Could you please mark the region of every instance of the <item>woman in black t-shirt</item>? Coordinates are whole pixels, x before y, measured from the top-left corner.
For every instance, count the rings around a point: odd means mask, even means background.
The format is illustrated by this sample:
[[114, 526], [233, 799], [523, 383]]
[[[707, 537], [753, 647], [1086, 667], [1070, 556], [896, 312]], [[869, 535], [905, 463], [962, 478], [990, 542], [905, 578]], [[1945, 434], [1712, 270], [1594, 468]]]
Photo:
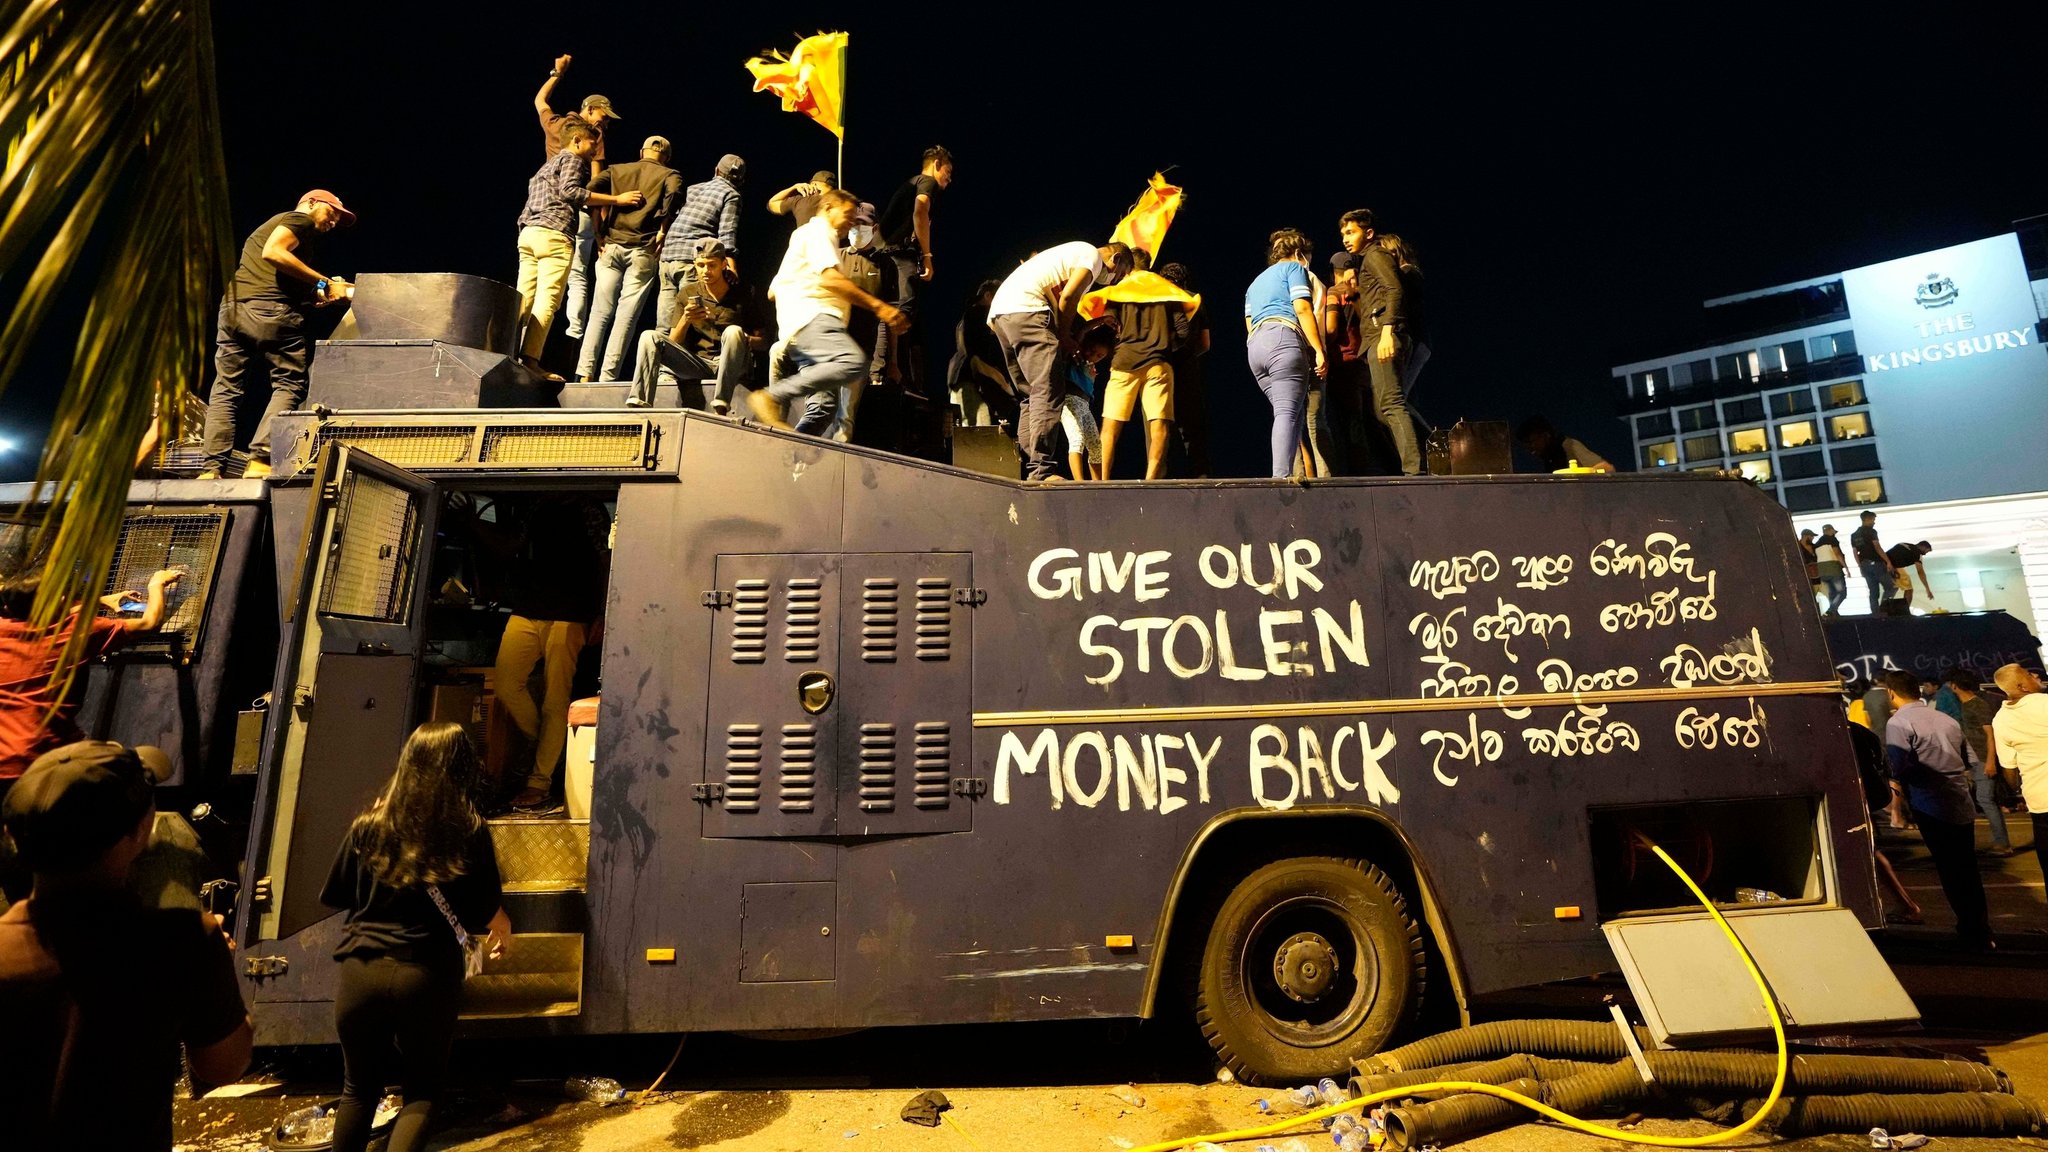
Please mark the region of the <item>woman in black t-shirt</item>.
[[[409, 738], [385, 792], [349, 829], [321, 894], [323, 904], [348, 911], [346, 925], [335, 955], [341, 965], [335, 1019], [344, 1057], [344, 1094], [336, 1118], [333, 1149], [354, 1152], [367, 1146], [374, 1109], [387, 1084], [401, 1083], [405, 1102], [388, 1139], [389, 1152], [422, 1148], [432, 1105], [444, 1080], [466, 964], [451, 914], [467, 934], [486, 937], [486, 951], [500, 956], [511, 926], [501, 904], [501, 882], [489, 833], [474, 800], [479, 774], [477, 756], [461, 725], [440, 722], [422, 725]], [[445, 916], [432, 895], [437, 891], [449, 910]]]

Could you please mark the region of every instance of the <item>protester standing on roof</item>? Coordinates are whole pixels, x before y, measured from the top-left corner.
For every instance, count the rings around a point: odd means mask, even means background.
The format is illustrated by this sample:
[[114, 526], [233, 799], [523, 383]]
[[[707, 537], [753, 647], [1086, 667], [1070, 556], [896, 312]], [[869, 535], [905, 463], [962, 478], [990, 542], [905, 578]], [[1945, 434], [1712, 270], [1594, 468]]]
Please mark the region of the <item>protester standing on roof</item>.
[[[556, 58], [552, 68], [533, 100], [544, 137], [545, 156], [551, 158], [565, 146], [560, 129], [565, 121], [576, 120], [586, 125], [596, 138], [596, 146], [589, 158], [592, 178], [603, 172], [608, 163], [604, 137], [610, 121], [620, 119], [606, 96], [593, 94], [583, 99], [576, 113], [556, 113], [551, 106], [552, 93], [574, 58], [566, 53]], [[597, 222], [590, 208], [603, 205], [601, 200], [597, 205], [580, 205], [572, 230], [573, 250], [567, 278], [568, 337], [581, 340], [588, 292], [588, 271], [596, 248]]]

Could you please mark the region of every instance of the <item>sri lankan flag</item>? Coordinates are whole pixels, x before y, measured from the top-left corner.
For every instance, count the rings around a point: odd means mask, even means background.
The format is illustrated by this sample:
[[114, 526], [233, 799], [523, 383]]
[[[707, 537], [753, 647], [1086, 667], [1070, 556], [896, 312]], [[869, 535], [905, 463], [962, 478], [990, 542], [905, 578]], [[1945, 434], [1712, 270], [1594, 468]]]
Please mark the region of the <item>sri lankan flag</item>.
[[827, 32], [801, 39], [787, 57], [777, 51], [750, 59], [745, 66], [755, 78], [754, 91], [770, 91], [781, 98], [783, 109], [810, 117], [843, 140], [844, 65], [849, 35], [844, 32]]
[[1138, 202], [1116, 227], [1111, 239], [1148, 252], [1156, 267], [1160, 261], [1160, 247], [1183, 199], [1183, 190], [1178, 186], [1166, 184], [1163, 174], [1155, 173]]

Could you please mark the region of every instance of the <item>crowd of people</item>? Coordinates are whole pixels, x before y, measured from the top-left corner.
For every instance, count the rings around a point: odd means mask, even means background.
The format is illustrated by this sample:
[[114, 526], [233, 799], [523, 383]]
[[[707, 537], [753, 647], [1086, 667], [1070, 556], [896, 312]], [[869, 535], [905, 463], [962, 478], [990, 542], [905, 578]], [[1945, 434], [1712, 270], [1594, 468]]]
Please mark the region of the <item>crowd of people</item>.
[[[2048, 871], [2048, 702], [2039, 675], [2017, 663], [2000, 666], [1991, 676], [1998, 698], [1986, 689], [1982, 670], [1960, 666], [1949, 670], [1940, 682], [1926, 681], [1900, 670], [1886, 671], [1878, 681], [1858, 680], [1848, 687], [1848, 716], [1874, 811], [1883, 811], [1892, 829], [1916, 828], [1935, 866], [1942, 891], [1956, 917], [1958, 936], [1970, 947], [1996, 948], [1977, 859], [1976, 822], [1981, 815], [1989, 829], [1988, 855], [1997, 859], [2013, 856], [2007, 815], [2025, 813], [2031, 818], [2035, 855]], [[1904, 910], [1891, 915], [1894, 922], [1920, 923], [1922, 911], [1881, 851], [1877, 855], [1880, 877]]]
[[[649, 407], [675, 386], [684, 405], [727, 415], [744, 395], [749, 415], [770, 426], [851, 440], [865, 389], [886, 386], [933, 408], [951, 404], [960, 423], [999, 425], [1016, 438], [1028, 479], [1075, 478], [1110, 478], [1126, 426], [1141, 422], [1145, 478], [1210, 472], [1200, 365], [1210, 337], [1184, 264], [1151, 269], [1152, 252], [1080, 240], [1048, 245], [975, 291], [943, 379], [930, 372], [921, 313], [933, 277], [936, 207], [954, 178], [955, 159], [944, 146], [925, 149], [916, 172], [874, 201], [860, 199], [827, 170], [773, 192], [765, 208], [795, 225], [778, 261], [741, 252], [748, 163], [729, 153], [696, 183], [671, 167], [671, 141], [646, 135], [631, 158], [613, 162], [607, 150], [621, 117], [605, 95], [587, 95], [573, 111], [556, 110], [556, 91], [573, 60], [559, 56], [533, 98], [544, 154], [517, 218], [518, 359], [536, 376], [568, 383], [544, 363], [558, 316], [573, 343], [576, 382], [627, 382], [626, 405]], [[1426, 461], [1409, 395], [1430, 354], [1420, 257], [1402, 237], [1377, 230], [1372, 212], [1356, 208], [1339, 219], [1328, 284], [1310, 270], [1313, 248], [1304, 233], [1285, 228], [1268, 238], [1269, 267], [1246, 291], [1244, 310], [1251, 370], [1272, 408], [1272, 475], [1420, 474]], [[317, 188], [249, 234], [221, 303], [215, 373], [206, 427], [206, 476], [227, 474], [254, 371], [270, 385], [242, 474], [268, 473], [272, 417], [301, 405], [322, 314], [352, 299], [351, 285], [320, 270], [322, 235], [356, 220], [335, 193]], [[1082, 297], [1114, 288], [1136, 271], [1174, 290], [1116, 298], [1082, 316]], [[652, 328], [640, 331], [650, 295], [655, 299]]]

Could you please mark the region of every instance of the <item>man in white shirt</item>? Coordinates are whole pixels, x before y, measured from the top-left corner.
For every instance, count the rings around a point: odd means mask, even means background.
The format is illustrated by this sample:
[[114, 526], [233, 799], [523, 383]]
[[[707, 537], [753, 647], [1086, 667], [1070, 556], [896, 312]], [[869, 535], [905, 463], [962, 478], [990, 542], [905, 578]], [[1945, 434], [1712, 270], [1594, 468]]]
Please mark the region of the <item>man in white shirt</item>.
[[[904, 332], [909, 322], [899, 310], [863, 290], [839, 270], [841, 248], [859, 204], [854, 196], [835, 188], [821, 195], [818, 214], [792, 234], [785, 258], [769, 289], [775, 303], [784, 360], [791, 370], [763, 391], [750, 393], [747, 400], [755, 418], [773, 428], [815, 435], [829, 427], [838, 411], [840, 388], [862, 378], [868, 359], [846, 329], [852, 306], [868, 309], [894, 332]], [[803, 398], [805, 410], [793, 430], [785, 417], [789, 403]]]
[[1014, 390], [1025, 398], [1019, 422], [1019, 445], [1026, 458], [1026, 479], [1040, 482], [1054, 476], [1055, 458], [1049, 447], [1066, 391], [1066, 366], [1075, 350], [1071, 329], [1081, 297], [1095, 286], [1113, 284], [1129, 273], [1133, 259], [1130, 247], [1117, 241], [1100, 247], [1079, 240], [1047, 248], [1022, 264], [1001, 283], [989, 307], [989, 325], [999, 340]]
[[2020, 773], [2021, 791], [2033, 823], [2035, 853], [2048, 872], [2048, 797], [2048, 694], [2044, 694], [2040, 676], [2015, 662], [1997, 669], [1993, 678], [2008, 699], [1993, 718], [1993, 733], [1997, 746], [1997, 764], [2015, 769]]

